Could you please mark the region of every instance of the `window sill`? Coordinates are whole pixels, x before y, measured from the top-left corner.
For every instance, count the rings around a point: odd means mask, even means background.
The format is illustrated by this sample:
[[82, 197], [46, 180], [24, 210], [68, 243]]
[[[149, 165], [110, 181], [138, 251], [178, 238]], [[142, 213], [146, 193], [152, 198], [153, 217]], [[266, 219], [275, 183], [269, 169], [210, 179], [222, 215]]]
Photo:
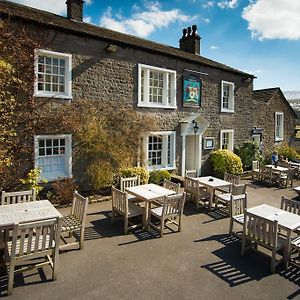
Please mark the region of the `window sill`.
[[283, 138], [275, 138], [275, 142], [280, 142], [284, 140]]
[[50, 94], [44, 93], [34, 93], [34, 97], [46, 98], [59, 99], [71, 100], [73, 99], [72, 95], [62, 94], [58, 94], [48, 93]]
[[146, 104], [138, 103], [137, 106], [139, 107], [152, 108], [156, 108], [171, 109], [177, 109], [177, 106], [173, 106], [157, 105]]
[[39, 179], [39, 181], [40, 183], [44, 181], [45, 180], [47, 180], [47, 182], [57, 181], [67, 179], [69, 179], [73, 177], [72, 175], [68, 175], [70, 176], [66, 175], [57, 176], [55, 175], [51, 176], [51, 174], [48, 178], [46, 177], [41, 175], [41, 179]]
[[227, 110], [223, 109], [222, 108], [221, 113], [229, 113], [233, 114], [234, 112], [234, 110]]
[[148, 167], [148, 171], [152, 172], [150, 171], [161, 170], [174, 170], [177, 168], [175, 167], [155, 167], [151, 168], [153, 167]]

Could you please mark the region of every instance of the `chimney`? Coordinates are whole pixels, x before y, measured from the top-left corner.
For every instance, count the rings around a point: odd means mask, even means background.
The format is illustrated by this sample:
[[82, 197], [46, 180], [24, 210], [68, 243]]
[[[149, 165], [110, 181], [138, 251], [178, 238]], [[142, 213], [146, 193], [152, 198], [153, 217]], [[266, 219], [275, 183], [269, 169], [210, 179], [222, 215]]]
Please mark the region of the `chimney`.
[[187, 52], [194, 54], [200, 55], [200, 42], [201, 38], [197, 33], [197, 26], [195, 25], [193, 25], [191, 29], [191, 27], [186, 28], [188, 29], [183, 29], [183, 35], [179, 42], [180, 44], [180, 49]]
[[67, 18], [69, 19], [78, 21], [82, 22], [83, 20], [83, 5], [84, 1], [82, 0], [68, 0], [66, 1], [67, 7]]

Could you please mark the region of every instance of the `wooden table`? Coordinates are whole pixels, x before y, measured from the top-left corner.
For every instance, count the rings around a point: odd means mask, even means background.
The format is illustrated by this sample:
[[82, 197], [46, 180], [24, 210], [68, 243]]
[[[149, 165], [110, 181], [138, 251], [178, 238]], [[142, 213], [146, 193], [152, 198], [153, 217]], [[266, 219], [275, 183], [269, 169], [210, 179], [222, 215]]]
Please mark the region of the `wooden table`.
[[298, 187], [294, 187], [293, 189], [298, 195], [299, 197], [300, 195], [300, 186], [296, 186]]
[[0, 206], [0, 226], [8, 225], [14, 223], [19, 223], [35, 221], [59, 217], [61, 218], [62, 216], [56, 208], [47, 200], [41, 200], [39, 201], [35, 201], [22, 203], [12, 204]]
[[175, 194], [175, 192], [166, 188], [160, 186], [155, 184], [144, 184], [146, 185], [142, 185], [131, 187], [126, 188], [125, 191], [135, 196], [144, 201], [145, 201], [145, 222], [144, 226], [147, 230], [148, 226], [148, 216], [150, 204], [151, 202], [162, 198], [165, 196], [167, 196]]
[[277, 172], [276, 171], [279, 173], [285, 173], [289, 171], [289, 169], [284, 167], [278, 166], [277, 167], [274, 165], [265, 165], [266, 168], [272, 168], [272, 172], [273, 171]]
[[196, 179], [202, 184], [207, 187], [208, 190], [210, 194], [209, 206], [209, 210], [211, 210], [214, 197], [215, 190], [219, 188], [230, 187], [232, 186], [232, 183], [229, 182], [212, 176], [206, 176], [204, 177], [199, 177], [194, 179]]
[[278, 227], [286, 231], [287, 233], [287, 243], [285, 249], [284, 258], [284, 262], [286, 269], [290, 260], [291, 244], [291, 233], [297, 229], [300, 225], [300, 216], [278, 208], [265, 204], [263, 204], [258, 206], [250, 208], [247, 211], [257, 216], [265, 218], [272, 221], [277, 220], [278, 222]]

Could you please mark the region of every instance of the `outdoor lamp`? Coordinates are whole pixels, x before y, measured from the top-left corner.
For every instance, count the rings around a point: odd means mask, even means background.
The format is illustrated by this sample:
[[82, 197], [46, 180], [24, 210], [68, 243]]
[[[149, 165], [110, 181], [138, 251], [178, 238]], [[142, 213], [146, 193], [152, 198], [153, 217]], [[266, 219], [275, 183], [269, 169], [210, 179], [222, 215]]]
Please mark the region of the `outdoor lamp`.
[[193, 125], [194, 124], [193, 128], [195, 135], [198, 131], [199, 129], [199, 127], [196, 121], [194, 120], [192, 120]]

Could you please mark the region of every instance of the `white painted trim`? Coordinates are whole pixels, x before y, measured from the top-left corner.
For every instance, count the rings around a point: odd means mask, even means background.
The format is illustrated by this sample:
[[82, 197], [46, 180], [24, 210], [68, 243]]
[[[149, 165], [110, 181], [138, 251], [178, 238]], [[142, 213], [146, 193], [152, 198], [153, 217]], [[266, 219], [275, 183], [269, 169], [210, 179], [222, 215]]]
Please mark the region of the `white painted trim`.
[[[282, 112], [275, 112], [275, 142], [283, 141], [284, 139], [284, 113]], [[277, 118], [280, 114], [282, 117], [282, 122], [280, 126], [280, 131], [282, 136], [276, 136], [277, 119]]]
[[[137, 106], [140, 107], [154, 108], [167, 109], [177, 109], [176, 100], [176, 71], [168, 69], [147, 65], [138, 63], [138, 101]], [[153, 103], [149, 102], [149, 71], [151, 70], [158, 71], [163, 73], [164, 83], [163, 95], [163, 99], [161, 104], [157, 103]], [[168, 102], [167, 82], [167, 78], [166, 74], [170, 74], [171, 103]], [[144, 69], [144, 81], [143, 102], [141, 96], [141, 90], [142, 86], [141, 73]]]
[[181, 135], [182, 137], [182, 149], [181, 164], [181, 176], [185, 176], [185, 161], [186, 145], [186, 135]]
[[[34, 92], [33, 96], [36, 97], [43, 97], [60, 99], [64, 99], [68, 100], [72, 99], [72, 54], [57, 52], [52, 51], [43, 49], [35, 49], [34, 58]], [[39, 54], [58, 58], [63, 58], [66, 60], [65, 73], [65, 93], [58, 92], [38, 91], [38, 79], [37, 75], [38, 71], [38, 56]]]
[[[38, 168], [38, 157], [39, 159], [38, 150], [38, 140], [41, 139], [55, 139], [53, 138], [62, 139], [66, 139], [65, 148], [66, 159], [68, 160], [66, 168], [67, 174], [67, 176], [59, 177], [55, 177], [45, 178], [49, 181], [66, 178], [72, 178], [72, 135], [70, 134], [65, 134], [57, 135], [53, 134], [55, 135], [35, 135], [34, 138], [34, 164], [35, 168]], [[42, 173], [41, 175], [42, 179], [44, 179]]]
[[230, 149], [226, 149], [232, 151], [233, 151], [234, 147], [234, 130], [232, 129], [226, 129], [224, 130], [220, 130], [220, 149], [222, 149], [222, 137], [223, 133], [231, 133], [231, 142], [229, 143], [230, 147]]
[[[221, 112], [230, 113], [234, 113], [234, 96], [235, 84], [231, 82], [221, 80]], [[232, 98], [230, 99], [231, 103], [231, 105], [229, 101], [229, 106], [231, 106], [233, 107], [231, 109], [227, 109], [223, 108], [223, 98], [224, 88], [224, 84], [227, 84], [231, 86], [232, 87], [231, 92], [232, 90]]]

